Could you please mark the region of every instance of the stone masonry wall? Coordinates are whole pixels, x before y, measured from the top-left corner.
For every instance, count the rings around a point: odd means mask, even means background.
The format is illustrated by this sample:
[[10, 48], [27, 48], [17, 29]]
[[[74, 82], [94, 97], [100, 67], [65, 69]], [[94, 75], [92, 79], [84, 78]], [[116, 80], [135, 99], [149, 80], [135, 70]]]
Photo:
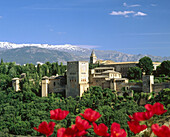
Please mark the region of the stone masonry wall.
[[153, 87], [153, 92], [159, 92], [166, 88], [170, 88], [170, 82], [165, 82], [167, 83], [157, 83], [152, 85]]

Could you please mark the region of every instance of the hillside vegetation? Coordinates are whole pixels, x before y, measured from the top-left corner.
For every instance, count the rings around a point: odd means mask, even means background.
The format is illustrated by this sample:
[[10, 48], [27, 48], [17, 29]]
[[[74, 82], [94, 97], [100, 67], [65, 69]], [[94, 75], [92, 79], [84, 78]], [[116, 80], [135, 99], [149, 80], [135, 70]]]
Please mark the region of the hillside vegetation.
[[[57, 122], [63, 127], [68, 127], [75, 123], [75, 119], [77, 115], [84, 112], [85, 108], [91, 108], [99, 112], [103, 116], [95, 123], [105, 123], [110, 129], [111, 123], [116, 122], [120, 124], [123, 129], [125, 129], [129, 137], [135, 135], [129, 129], [127, 122], [130, 120], [128, 116], [133, 114], [135, 112], [140, 112], [145, 111], [144, 106], [140, 106], [139, 103], [141, 98], [147, 99], [151, 94], [151, 99], [147, 102], [153, 104], [157, 102], [163, 103], [168, 112], [160, 116], [157, 116], [156, 121], [163, 123], [167, 121], [169, 117], [170, 111], [170, 105], [168, 101], [170, 100], [170, 89], [166, 89], [160, 93], [156, 96], [152, 93], [153, 94], [134, 93], [134, 97], [124, 96], [117, 96], [115, 91], [114, 92], [109, 89], [101, 89], [101, 87], [92, 87], [80, 97], [73, 98], [71, 97], [65, 98], [58, 94], [49, 94], [49, 97], [40, 97], [40, 92], [41, 88], [40, 81], [43, 76], [49, 76], [57, 74], [63, 75], [67, 67], [62, 64], [46, 62], [46, 64], [36, 66], [32, 64], [27, 64], [24, 66], [20, 66], [13, 63], [5, 63], [1, 59], [0, 68], [0, 137], [12, 137], [15, 135], [30, 136], [40, 136], [41, 134], [34, 130], [33, 127], [37, 127], [43, 121], [52, 121], [50, 118], [50, 110], [53, 110], [59, 108], [70, 111], [69, 115], [64, 120]], [[22, 79], [20, 86], [22, 91], [14, 92], [12, 86], [12, 78], [16, 77], [20, 77], [21, 73], [26, 73], [26, 77]], [[87, 136], [91, 137], [95, 136], [93, 130], [89, 128]]]
[[[70, 111], [70, 112], [66, 119], [58, 122], [62, 127], [68, 127], [75, 123], [75, 118], [79, 113], [83, 113], [86, 108], [91, 108], [99, 112], [103, 116], [95, 123], [104, 123], [110, 128], [111, 123], [116, 122], [120, 124], [122, 128], [126, 130], [129, 136], [135, 135], [129, 130], [128, 123], [126, 122], [130, 120], [128, 116], [133, 114], [135, 112], [141, 112], [145, 110], [143, 106], [139, 106], [133, 98], [125, 97], [118, 98], [116, 94], [107, 89], [102, 90], [100, 87], [91, 87], [89, 91], [85, 93], [81, 99], [79, 97], [75, 98], [70, 97], [68, 98], [63, 98], [58, 95], [52, 94], [48, 97], [43, 97], [43, 98], [36, 96], [36, 94], [31, 91], [21, 91], [17, 93], [10, 89], [6, 91], [0, 91], [0, 131], [1, 137], [5, 137], [11, 134], [16, 135], [30, 135], [34, 136], [36, 135], [41, 135], [32, 128], [37, 127], [43, 120], [48, 122], [53, 120], [50, 119], [50, 110], [53, 110], [59, 108]], [[158, 101], [164, 104], [168, 112], [161, 116], [158, 116], [157, 119], [162, 119], [166, 118], [168, 113], [170, 113], [170, 107], [168, 101], [170, 94], [170, 89], [165, 90], [156, 97], [151, 100], [151, 103], [158, 102]], [[87, 136], [94, 136], [91, 128], [89, 132]]]

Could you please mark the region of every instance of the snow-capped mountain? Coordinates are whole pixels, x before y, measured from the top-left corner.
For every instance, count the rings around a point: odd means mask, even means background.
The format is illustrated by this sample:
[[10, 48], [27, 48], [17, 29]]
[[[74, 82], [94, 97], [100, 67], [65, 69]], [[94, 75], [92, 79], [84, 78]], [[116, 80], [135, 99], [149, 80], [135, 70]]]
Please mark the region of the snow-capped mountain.
[[[48, 61], [50, 62], [54, 62], [59, 61], [57, 62], [62, 62], [65, 64], [69, 61], [83, 60], [88, 61], [92, 50], [87, 48], [82, 48], [78, 46], [67, 44], [63, 45], [59, 45], [39, 44], [16, 44], [8, 42], [0, 42], [0, 60], [1, 58], [6, 62], [15, 62], [19, 64], [23, 64], [30, 63], [36, 64], [36, 62], [40, 62], [44, 63]], [[95, 50], [96, 55], [98, 59], [103, 60], [112, 60], [116, 62], [120, 62], [137, 61], [141, 58], [145, 56], [149, 56], [152, 60], [153, 61], [159, 61], [170, 60], [170, 57], [164, 57], [148, 55], [140, 55], [142, 54], [135, 55], [123, 53], [117, 51], [107, 50]]]
[[61, 45], [57, 45], [41, 44], [18, 44], [7, 42], [0, 42], [0, 48], [3, 49], [12, 49], [26, 47], [37, 47], [41, 48], [52, 49], [62, 51], [74, 51], [85, 52], [86, 50], [86, 49], [78, 47], [78, 46], [73, 45], [69, 44]]

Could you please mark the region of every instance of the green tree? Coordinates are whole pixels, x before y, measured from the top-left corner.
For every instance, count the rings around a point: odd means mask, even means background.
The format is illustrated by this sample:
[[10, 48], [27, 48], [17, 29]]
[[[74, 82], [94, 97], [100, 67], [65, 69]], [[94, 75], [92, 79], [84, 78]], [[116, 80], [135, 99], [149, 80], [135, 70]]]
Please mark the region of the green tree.
[[40, 78], [42, 75], [41, 65], [39, 63], [37, 66], [37, 72]]
[[159, 67], [158, 66], [157, 71], [158, 75], [164, 74], [168, 76], [170, 76], [170, 62], [168, 59], [167, 61], [163, 61]]
[[0, 64], [2, 65], [4, 63], [2, 57], [1, 59], [1, 63]]
[[36, 69], [34, 63], [33, 65], [32, 63], [28, 65], [30, 70], [30, 73], [35, 73]]
[[0, 73], [6, 74], [8, 71], [8, 66], [5, 64], [1, 64], [0, 67]]
[[141, 79], [142, 73], [141, 69], [138, 67], [133, 67], [129, 68], [129, 69], [127, 73], [128, 78], [131, 79]]
[[10, 62], [8, 66], [8, 70], [9, 69], [13, 68], [16, 64], [15, 62]]
[[52, 63], [52, 75], [56, 75], [57, 74], [57, 70], [56, 63]]
[[[17, 76], [18, 74], [19, 76], [22, 72], [22, 67], [20, 65], [16, 65], [15, 68]], [[4, 69], [4, 71], [5, 71], [5, 70]]]
[[63, 75], [65, 71], [65, 68], [62, 62], [61, 61], [60, 66], [61, 74]]
[[42, 68], [42, 75], [45, 76], [49, 76], [49, 70], [48, 65], [44, 64], [40, 67]]
[[57, 67], [57, 74], [59, 74], [60, 76], [61, 72], [60, 67], [59, 65], [55, 66]]
[[97, 67], [99, 67], [99, 63], [95, 64], [89, 64], [89, 69], [93, 69]]
[[45, 63], [46, 65], [51, 66], [51, 63], [49, 61]]
[[16, 71], [14, 67], [13, 67], [9, 70], [9, 74], [8, 75], [13, 78], [16, 76]]
[[9, 75], [1, 74], [0, 75], [0, 88], [4, 90], [5, 90], [9, 87], [11, 86], [12, 82], [12, 80], [10, 76]]
[[141, 71], [146, 73], [146, 75], [150, 75], [152, 72], [154, 67], [153, 66], [151, 58], [150, 58], [146, 56], [144, 57], [139, 60], [139, 65], [138, 63], [139, 67], [143, 70]]

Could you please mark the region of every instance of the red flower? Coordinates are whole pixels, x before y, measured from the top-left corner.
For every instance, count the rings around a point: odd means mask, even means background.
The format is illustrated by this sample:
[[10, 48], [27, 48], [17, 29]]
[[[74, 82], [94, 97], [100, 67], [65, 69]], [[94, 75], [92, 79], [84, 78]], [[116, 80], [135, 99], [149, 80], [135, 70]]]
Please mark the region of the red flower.
[[91, 125], [89, 125], [88, 121], [84, 120], [82, 120], [80, 116], [77, 116], [76, 119], [76, 123], [75, 121], [76, 125], [76, 126], [79, 130], [80, 131], [81, 131], [91, 128]]
[[39, 125], [38, 130], [35, 126], [33, 129], [41, 133], [46, 135], [48, 137], [53, 134], [55, 123], [53, 122], [49, 122], [49, 125], [48, 123], [44, 121], [45, 122], [43, 122]]
[[72, 129], [74, 129], [76, 137], [78, 136], [82, 136], [88, 133], [84, 130], [80, 131], [77, 127], [76, 125], [72, 125]]
[[70, 128], [60, 128], [57, 132], [57, 137], [76, 137], [85, 135], [87, 132], [85, 130], [81, 131], [79, 131], [77, 127], [75, 126], [77, 125], [72, 125], [72, 127]]
[[120, 125], [119, 124], [114, 122], [111, 126], [111, 137], [126, 137], [127, 135], [127, 134], [124, 129], [120, 129]]
[[168, 127], [164, 125], [161, 127], [160, 128], [158, 124], [153, 124], [151, 127], [152, 130], [155, 135], [159, 137], [170, 137], [170, 126]]
[[101, 114], [100, 113], [95, 111], [90, 108], [89, 108], [85, 110], [83, 115], [82, 112], [80, 115], [82, 116], [87, 120], [91, 122], [95, 122], [97, 119], [101, 117]]
[[93, 122], [94, 132], [99, 136], [108, 136], [111, 134], [107, 133], [108, 128], [105, 124], [101, 123], [101, 124], [97, 126], [97, 124]]
[[86, 134], [88, 133], [85, 131], [85, 130], [92, 127], [90, 126], [92, 125], [89, 125], [88, 121], [84, 120], [82, 120], [80, 116], [77, 116], [76, 119], [76, 124], [71, 126], [71, 128], [60, 128], [57, 132], [57, 137], [75, 137], [82, 136]]
[[146, 110], [151, 111], [154, 113], [152, 114], [156, 114], [159, 115], [164, 114], [164, 113], [168, 111], [166, 109], [165, 111], [163, 104], [162, 104], [158, 102], [153, 105], [149, 104], [147, 104], [145, 106]]
[[69, 112], [70, 111], [63, 110], [63, 111], [59, 108], [60, 109], [51, 110], [50, 113], [51, 114], [50, 119], [58, 120], [62, 120], [65, 119]]
[[139, 125], [139, 122], [137, 121], [129, 121], [127, 122], [131, 131], [135, 134], [136, 134], [142, 131], [148, 127], [145, 125]]
[[71, 128], [60, 128], [57, 132], [57, 137], [75, 137], [75, 131]]
[[153, 112], [151, 111], [147, 111], [145, 112], [137, 112], [132, 115], [134, 116], [130, 116], [129, 114], [129, 118], [134, 121], [144, 121], [149, 119], [153, 116]]

